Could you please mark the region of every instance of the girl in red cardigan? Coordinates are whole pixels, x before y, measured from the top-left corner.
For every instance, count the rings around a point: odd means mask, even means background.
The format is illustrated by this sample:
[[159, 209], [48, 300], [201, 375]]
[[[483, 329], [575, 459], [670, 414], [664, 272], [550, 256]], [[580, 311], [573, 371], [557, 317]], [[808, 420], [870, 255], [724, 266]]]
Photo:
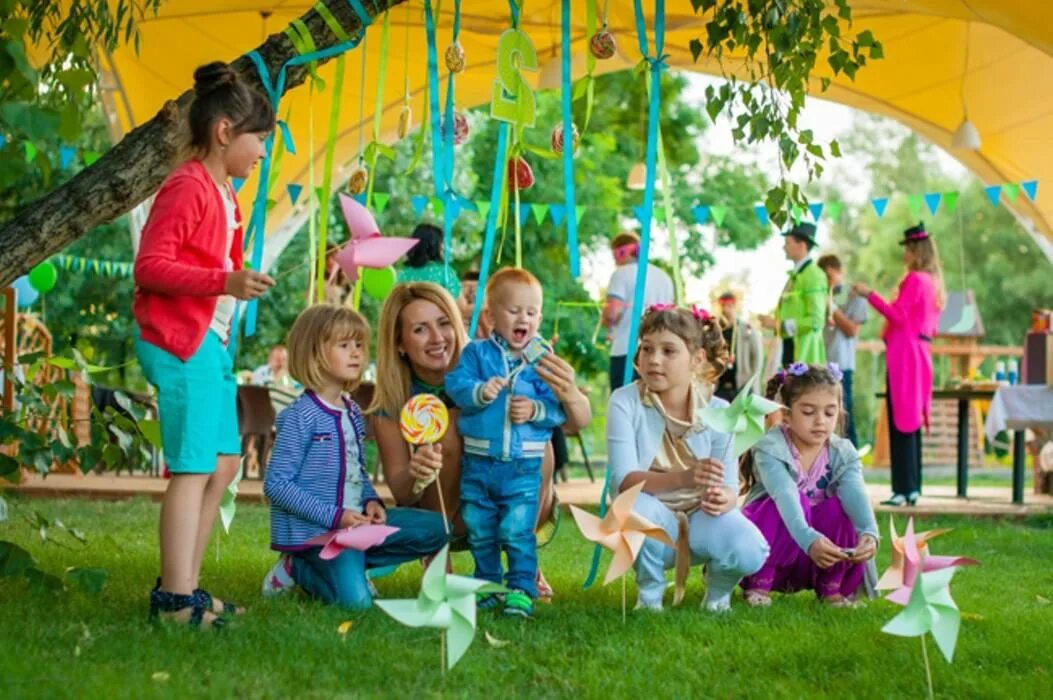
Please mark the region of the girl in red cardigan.
[[164, 454], [172, 477], [162, 502], [160, 531], [161, 575], [150, 597], [150, 615], [218, 628], [224, 621], [223, 614], [242, 612], [237, 606], [213, 598], [198, 586], [199, 572], [221, 498], [240, 465], [240, 448], [236, 412], [236, 384], [227, 347], [236, 300], [256, 299], [275, 282], [260, 272], [243, 269], [241, 216], [228, 177], [247, 178], [265, 152], [265, 140], [275, 126], [275, 113], [268, 99], [242, 82], [230, 66], [218, 61], [195, 70], [195, 97], [188, 114], [193, 156], [173, 171], [157, 194], [142, 235], [134, 271], [136, 287], [133, 308], [138, 327], [136, 349], [146, 377], [157, 388]]

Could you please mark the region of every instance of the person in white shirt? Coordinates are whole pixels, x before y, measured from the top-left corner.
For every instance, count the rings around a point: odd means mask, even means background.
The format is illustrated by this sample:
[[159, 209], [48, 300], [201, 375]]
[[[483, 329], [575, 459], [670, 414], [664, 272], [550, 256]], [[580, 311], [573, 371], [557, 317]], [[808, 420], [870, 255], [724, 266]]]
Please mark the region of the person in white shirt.
[[288, 351], [284, 345], [274, 345], [270, 351], [267, 364], [261, 366], [253, 371], [251, 383], [255, 385], [264, 386], [287, 383], [291, 380], [288, 369]]
[[[625, 365], [629, 353], [628, 340], [632, 317], [632, 307], [635, 294], [640, 238], [633, 232], [622, 232], [612, 240], [611, 247], [617, 267], [608, 284], [606, 303], [603, 312], [603, 322], [610, 330], [611, 343], [609, 373], [611, 392], [623, 385]], [[646, 271], [643, 310], [655, 304], [673, 303], [675, 299], [674, 287], [671, 278], [663, 270], [649, 263]], [[634, 371], [633, 378], [639, 378]]]

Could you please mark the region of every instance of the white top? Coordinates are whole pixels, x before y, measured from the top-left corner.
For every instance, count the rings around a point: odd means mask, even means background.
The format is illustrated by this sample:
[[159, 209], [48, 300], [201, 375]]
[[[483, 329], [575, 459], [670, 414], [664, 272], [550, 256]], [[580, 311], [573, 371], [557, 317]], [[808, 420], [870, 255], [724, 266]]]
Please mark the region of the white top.
[[332, 410], [340, 412], [341, 418], [341, 428], [343, 435], [345, 451], [345, 475], [343, 508], [359, 512], [362, 512], [362, 502], [363, 484], [362, 471], [359, 466], [359, 452], [353, 424], [349, 412], [345, 406], [335, 406], [319, 397], [320, 401]]
[[[237, 300], [231, 295], [221, 295], [218, 299], [210, 327], [225, 343], [229, 340], [232, 319], [236, 308]], [[216, 185], [224, 203], [227, 216], [227, 231], [226, 248], [228, 255], [224, 265], [224, 271], [233, 271], [233, 260], [228, 256], [238, 224], [235, 205], [232, 193], [228, 185]]]
[[[612, 275], [608, 286], [607, 298], [624, 302], [627, 307], [611, 330], [612, 343], [610, 352], [611, 356], [624, 356], [628, 354], [628, 339], [632, 317], [632, 304], [634, 298], [638, 263], [633, 262], [617, 268]], [[652, 264], [648, 264], [645, 280], [644, 309], [653, 304], [674, 302], [675, 296], [673, 283], [671, 279], [664, 271]]]

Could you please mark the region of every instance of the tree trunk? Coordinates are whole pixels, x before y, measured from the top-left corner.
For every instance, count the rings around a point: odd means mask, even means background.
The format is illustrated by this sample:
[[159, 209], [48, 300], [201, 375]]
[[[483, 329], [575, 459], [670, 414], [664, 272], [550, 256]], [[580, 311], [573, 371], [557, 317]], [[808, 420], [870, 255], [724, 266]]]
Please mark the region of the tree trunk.
[[[175, 166], [180, 135], [193, 95], [192, 89], [165, 104], [154, 118], [136, 128], [97, 161], [57, 189], [22, 209], [0, 228], [0, 286], [5, 286], [37, 264], [58, 252], [96, 227], [125, 213], [154, 193]], [[281, 66], [297, 53], [284, 32], [270, 36], [257, 50], [266, 64], [273, 80]], [[313, 8], [301, 17], [320, 51], [339, 42]], [[349, 35], [360, 30], [361, 22], [346, 0], [325, 0], [325, 5]], [[257, 67], [246, 55], [232, 63], [251, 85], [261, 87]], [[305, 64], [288, 68], [285, 91], [303, 83], [308, 73]], [[378, 14], [407, 0], [376, 0], [363, 4], [369, 12]]]

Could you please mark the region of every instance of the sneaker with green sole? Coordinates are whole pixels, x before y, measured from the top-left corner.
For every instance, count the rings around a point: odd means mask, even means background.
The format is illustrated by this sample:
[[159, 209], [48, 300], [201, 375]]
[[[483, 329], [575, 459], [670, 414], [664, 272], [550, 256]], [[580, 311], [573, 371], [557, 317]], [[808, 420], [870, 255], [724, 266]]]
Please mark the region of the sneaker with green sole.
[[532, 618], [534, 614], [534, 602], [528, 594], [521, 590], [513, 590], [505, 596], [505, 605], [503, 609], [503, 614], [507, 616], [516, 616], [528, 619]]
[[504, 601], [502, 595], [495, 593], [491, 593], [487, 594], [477, 595], [477, 610], [493, 610], [501, 606]]

